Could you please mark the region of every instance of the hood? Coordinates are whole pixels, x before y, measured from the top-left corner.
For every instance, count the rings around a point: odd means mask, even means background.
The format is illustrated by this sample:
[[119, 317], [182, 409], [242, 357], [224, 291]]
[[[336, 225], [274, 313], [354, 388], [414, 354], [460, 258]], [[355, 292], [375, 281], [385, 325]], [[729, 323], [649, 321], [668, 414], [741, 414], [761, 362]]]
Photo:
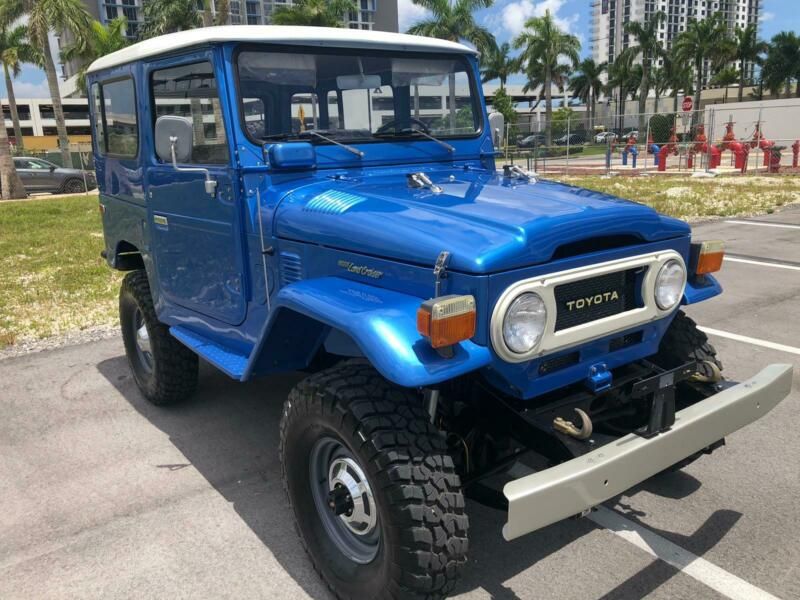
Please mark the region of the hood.
[[427, 173], [443, 189], [438, 195], [425, 188], [410, 188], [404, 172], [365, 175], [351, 178], [326, 178], [285, 195], [278, 206], [274, 223], [277, 236], [405, 262], [432, 266], [442, 250], [451, 252], [449, 268], [470, 273], [489, 273], [548, 262], [566, 245], [593, 238], [650, 242], [687, 235], [690, 231], [687, 223], [660, 215], [649, 207], [597, 192], [553, 182], [513, 180], [483, 171], [455, 169]]

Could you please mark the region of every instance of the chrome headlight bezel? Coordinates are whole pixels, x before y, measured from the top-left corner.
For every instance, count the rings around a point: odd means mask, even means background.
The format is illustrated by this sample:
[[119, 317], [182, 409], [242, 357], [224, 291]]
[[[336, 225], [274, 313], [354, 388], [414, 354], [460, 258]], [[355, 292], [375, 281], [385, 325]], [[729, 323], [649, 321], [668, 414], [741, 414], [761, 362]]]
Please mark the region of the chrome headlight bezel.
[[[544, 335], [547, 326], [548, 314], [547, 308], [541, 296], [535, 292], [529, 291], [518, 295], [510, 304], [503, 318], [502, 329], [503, 340], [507, 348], [512, 352], [519, 355], [523, 355], [534, 351], [541, 341]], [[512, 319], [518, 319], [518, 326], [531, 328], [527, 333], [519, 333], [512, 330], [513, 326]], [[533, 318], [523, 318], [518, 315], [523, 312], [534, 313]], [[534, 338], [531, 343], [519, 343], [525, 336]]]
[[[674, 259], [670, 259], [663, 264], [658, 271], [654, 281], [654, 299], [659, 309], [663, 311], [671, 311], [679, 304], [684, 292], [687, 281], [687, 272], [683, 262]], [[670, 295], [665, 299], [661, 294], [661, 287], [667, 277], [673, 278], [667, 283], [671, 286]]]

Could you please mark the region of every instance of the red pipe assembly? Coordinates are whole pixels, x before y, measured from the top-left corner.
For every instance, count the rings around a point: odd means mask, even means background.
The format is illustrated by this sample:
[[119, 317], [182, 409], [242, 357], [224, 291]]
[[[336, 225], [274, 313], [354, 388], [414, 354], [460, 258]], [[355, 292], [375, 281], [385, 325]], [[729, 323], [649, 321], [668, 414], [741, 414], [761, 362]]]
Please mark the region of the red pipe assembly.
[[733, 131], [734, 122], [730, 121], [726, 125], [726, 132], [723, 138], [721, 146], [721, 151], [729, 150], [733, 153], [735, 168], [744, 174], [747, 168], [747, 160], [750, 149], [748, 145], [737, 140]]
[[671, 154], [678, 155], [677, 146], [677, 137], [675, 128], [673, 126], [668, 142], [661, 147], [658, 153], [658, 171], [662, 172], [666, 171], [666, 164], [668, 155]]
[[690, 148], [687, 165], [689, 169], [693, 167], [695, 153], [710, 154], [708, 168], [710, 169], [717, 168], [721, 162], [721, 150], [716, 146], [708, 143], [707, 137], [704, 130], [704, 125], [700, 124], [698, 127], [694, 145]]
[[797, 169], [798, 165], [798, 159], [800, 155], [800, 140], [796, 140], [794, 144], [792, 145], [793, 155], [792, 167]]
[[774, 166], [771, 162], [771, 158], [773, 154], [772, 149], [774, 145], [774, 142], [766, 139], [760, 129], [760, 123], [756, 123], [755, 129], [752, 141], [750, 143], [750, 147], [753, 148], [759, 147], [762, 151], [764, 155], [763, 160], [763, 166], [768, 167], [771, 173]]

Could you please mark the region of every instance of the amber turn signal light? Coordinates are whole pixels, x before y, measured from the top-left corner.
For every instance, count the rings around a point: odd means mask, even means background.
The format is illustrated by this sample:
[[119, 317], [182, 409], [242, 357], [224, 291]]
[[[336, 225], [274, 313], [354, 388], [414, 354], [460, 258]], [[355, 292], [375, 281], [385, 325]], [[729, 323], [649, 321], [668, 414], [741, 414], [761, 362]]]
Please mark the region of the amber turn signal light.
[[720, 240], [708, 241], [692, 244], [692, 249], [693, 259], [696, 254], [696, 262], [694, 270], [695, 274], [702, 275], [719, 271], [722, 266], [724, 255], [724, 242]]
[[448, 295], [428, 300], [421, 305], [417, 313], [417, 328], [419, 333], [429, 339], [433, 348], [443, 348], [471, 338], [475, 335], [476, 317], [475, 298], [470, 295]]

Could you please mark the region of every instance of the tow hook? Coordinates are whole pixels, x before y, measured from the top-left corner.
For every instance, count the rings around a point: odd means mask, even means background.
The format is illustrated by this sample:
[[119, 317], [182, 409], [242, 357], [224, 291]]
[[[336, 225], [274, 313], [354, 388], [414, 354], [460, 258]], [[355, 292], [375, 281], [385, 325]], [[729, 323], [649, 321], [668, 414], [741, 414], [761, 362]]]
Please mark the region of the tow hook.
[[561, 417], [557, 417], [553, 422], [553, 427], [558, 431], [565, 434], [580, 440], [584, 440], [590, 438], [593, 432], [593, 427], [590, 418], [586, 412], [578, 408], [574, 408], [581, 420], [581, 427], [577, 428], [572, 422], [566, 420]]
[[712, 361], [705, 360], [697, 363], [698, 371], [692, 375], [691, 380], [703, 383], [717, 383], [723, 380], [723, 376], [718, 366]]

